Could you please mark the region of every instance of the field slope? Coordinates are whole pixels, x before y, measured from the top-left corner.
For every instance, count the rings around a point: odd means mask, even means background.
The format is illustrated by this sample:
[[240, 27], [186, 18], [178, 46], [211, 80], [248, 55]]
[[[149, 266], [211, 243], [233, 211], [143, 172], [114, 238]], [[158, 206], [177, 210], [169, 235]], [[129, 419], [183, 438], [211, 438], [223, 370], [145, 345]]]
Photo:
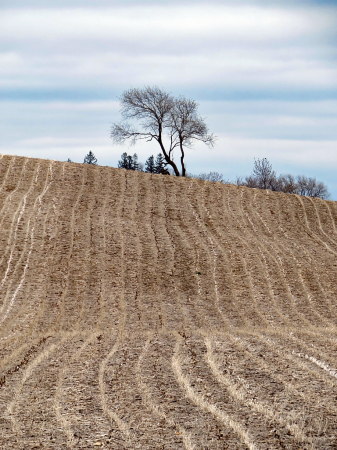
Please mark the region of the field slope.
[[0, 155], [0, 449], [95, 449], [337, 449], [337, 203], [196, 180], [146, 174], [112, 168]]

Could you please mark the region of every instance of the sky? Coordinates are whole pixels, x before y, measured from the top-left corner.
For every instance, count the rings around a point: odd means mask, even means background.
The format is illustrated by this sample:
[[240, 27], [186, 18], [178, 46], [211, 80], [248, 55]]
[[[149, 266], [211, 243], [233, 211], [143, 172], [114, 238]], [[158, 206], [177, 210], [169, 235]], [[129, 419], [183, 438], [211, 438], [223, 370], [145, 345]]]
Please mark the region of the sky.
[[0, 153], [79, 162], [92, 149], [100, 165], [116, 166], [122, 152], [137, 153], [143, 163], [150, 155], [160, 153], [156, 143], [140, 143], [133, 147], [112, 145], [110, 126], [121, 119], [118, 99], [126, 88], [156, 85], [175, 95], [183, 95], [199, 102], [199, 112], [218, 139], [213, 150], [201, 144], [187, 151], [186, 159], [188, 171], [194, 174], [212, 171], [222, 172], [226, 180], [251, 174], [255, 158], [267, 157], [278, 174], [288, 173], [312, 176], [327, 184], [333, 201], [337, 197], [337, 2], [320, 0], [238, 0], [232, 1], [164, 0], [61, 0], [55, 1], [2, 0], [0, 6]]

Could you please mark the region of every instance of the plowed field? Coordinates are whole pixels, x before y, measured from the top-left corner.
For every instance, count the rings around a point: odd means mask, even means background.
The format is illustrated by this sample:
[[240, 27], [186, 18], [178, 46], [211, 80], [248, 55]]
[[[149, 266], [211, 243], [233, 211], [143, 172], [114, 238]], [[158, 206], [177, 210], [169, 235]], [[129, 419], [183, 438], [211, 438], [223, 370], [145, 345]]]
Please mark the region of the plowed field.
[[215, 183], [87, 165], [7, 156], [1, 156], [0, 166], [0, 449], [7, 449], [196, 449], [337, 449], [337, 203]]

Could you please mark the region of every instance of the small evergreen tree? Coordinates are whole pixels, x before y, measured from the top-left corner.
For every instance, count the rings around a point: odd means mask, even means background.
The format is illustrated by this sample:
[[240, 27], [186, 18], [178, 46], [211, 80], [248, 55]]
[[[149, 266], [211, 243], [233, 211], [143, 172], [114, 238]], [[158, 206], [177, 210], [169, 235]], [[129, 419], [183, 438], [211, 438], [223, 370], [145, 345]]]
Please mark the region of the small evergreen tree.
[[155, 173], [159, 173], [160, 174], [166, 172], [165, 165], [165, 161], [163, 155], [160, 153], [159, 153], [156, 158], [155, 163]]
[[128, 156], [126, 152], [125, 152], [121, 155], [121, 159], [118, 162], [118, 168], [124, 169], [128, 169], [129, 167]]
[[127, 170], [133, 170], [134, 167], [133, 158], [131, 155], [128, 155], [127, 158]]
[[97, 160], [92, 151], [90, 150], [88, 154], [85, 156], [84, 160], [84, 164], [90, 164], [97, 165]]
[[138, 155], [135, 153], [132, 158], [133, 161], [131, 170], [135, 170], [139, 171], [139, 168]]
[[138, 162], [138, 156], [136, 153], [132, 156], [133, 155], [129, 155], [125, 152], [121, 155], [121, 159], [118, 162], [118, 168], [129, 170], [133, 170], [142, 171], [143, 164], [142, 166], [142, 164]]
[[145, 172], [150, 173], [157, 173], [156, 170], [154, 157], [152, 154], [147, 160], [145, 163]]

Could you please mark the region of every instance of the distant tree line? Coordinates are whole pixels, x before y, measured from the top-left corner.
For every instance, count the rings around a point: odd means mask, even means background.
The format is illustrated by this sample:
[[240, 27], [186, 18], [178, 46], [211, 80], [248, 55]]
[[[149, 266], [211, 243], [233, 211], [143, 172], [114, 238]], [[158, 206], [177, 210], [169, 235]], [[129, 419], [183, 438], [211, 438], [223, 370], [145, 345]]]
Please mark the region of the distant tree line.
[[121, 158], [118, 162], [118, 168], [129, 170], [133, 170], [143, 172], [161, 174], [169, 174], [169, 172], [166, 168], [167, 163], [165, 161], [163, 155], [159, 153], [156, 158], [152, 155], [145, 161], [145, 166], [141, 163], [138, 162], [138, 156], [136, 153], [133, 155], [129, 155], [125, 152], [121, 156]]
[[271, 164], [266, 158], [254, 160], [254, 168], [252, 174], [244, 179], [237, 178], [236, 184], [259, 189], [267, 189], [280, 192], [302, 195], [315, 198], [327, 199], [330, 195], [327, 186], [322, 182], [316, 180], [316, 178], [307, 177], [303, 175], [299, 175], [296, 177], [290, 174], [281, 174], [278, 177]]
[[[194, 175], [186, 173], [186, 177], [193, 178], [226, 184], [232, 184], [254, 188], [300, 195], [315, 198], [328, 199], [330, 196], [327, 186], [322, 182], [316, 180], [316, 178], [307, 177], [303, 175], [294, 176], [290, 174], [282, 174], [278, 176], [267, 158], [254, 160], [253, 174], [245, 177], [237, 177], [235, 181], [225, 180], [222, 174], [215, 171]], [[168, 164], [160, 152], [155, 158], [152, 154], [146, 161], [145, 165], [138, 161], [138, 154], [128, 155], [125, 151], [118, 162], [118, 168], [149, 173], [170, 175], [170, 171], [166, 169]], [[91, 149], [84, 159], [84, 164], [90, 164], [97, 165], [97, 160]], [[67, 162], [72, 162], [68, 157]]]
[[[198, 114], [198, 104], [193, 100], [183, 96], [175, 97], [155, 86], [146, 86], [142, 89], [134, 88], [124, 91], [120, 99], [122, 121], [111, 125], [111, 137], [115, 144], [134, 144], [138, 141], [156, 141], [159, 145], [161, 152], [155, 158], [152, 154], [146, 161], [145, 165], [138, 161], [138, 154], [128, 155], [125, 151], [118, 162], [118, 168], [156, 174], [164, 174], [194, 178], [222, 183], [301, 195], [326, 199], [330, 196], [326, 185], [315, 178], [300, 175], [296, 177], [290, 174], [277, 175], [270, 162], [266, 158], [254, 160], [254, 167], [251, 175], [244, 177], [237, 177], [235, 181], [225, 180], [222, 174], [217, 172], [203, 173], [196, 175], [188, 174], [186, 169], [185, 154], [186, 150], [191, 148], [195, 142], [199, 141], [212, 148], [218, 138], [209, 132], [205, 120]], [[84, 159], [84, 163], [97, 165], [97, 160], [91, 149]], [[175, 160], [174, 155], [178, 156], [179, 162]], [[139, 128], [134, 124], [138, 122]]]
[[[91, 150], [90, 150], [88, 154], [85, 157], [83, 162], [84, 164], [88, 164], [97, 165], [97, 159]], [[73, 162], [69, 157], [67, 160], [68, 164], [69, 163]]]
[[[133, 155], [128, 155], [125, 151], [121, 156], [121, 158], [118, 162], [118, 168], [129, 170], [151, 173], [162, 174], [171, 174], [166, 168], [167, 164], [162, 154], [160, 152], [155, 159], [153, 155], [152, 155], [146, 160], [145, 165], [138, 161], [138, 156], [135, 152]], [[97, 159], [91, 150], [87, 154], [84, 159], [84, 164], [88, 164], [97, 165]], [[73, 162], [69, 157], [66, 162]]]
[[203, 173], [196, 176], [190, 174], [189, 176], [204, 180], [205, 180], [227, 184], [235, 184], [239, 186], [246, 186], [251, 188], [268, 189], [272, 191], [281, 192], [306, 196], [314, 198], [328, 199], [330, 195], [327, 186], [322, 182], [316, 180], [316, 178], [307, 177], [302, 175], [296, 176], [296, 177], [290, 174], [282, 174], [278, 176], [274, 170], [271, 163], [266, 158], [254, 160], [254, 166], [252, 174], [244, 178], [242, 177], [237, 177], [235, 182], [223, 179], [223, 175], [217, 172]]

